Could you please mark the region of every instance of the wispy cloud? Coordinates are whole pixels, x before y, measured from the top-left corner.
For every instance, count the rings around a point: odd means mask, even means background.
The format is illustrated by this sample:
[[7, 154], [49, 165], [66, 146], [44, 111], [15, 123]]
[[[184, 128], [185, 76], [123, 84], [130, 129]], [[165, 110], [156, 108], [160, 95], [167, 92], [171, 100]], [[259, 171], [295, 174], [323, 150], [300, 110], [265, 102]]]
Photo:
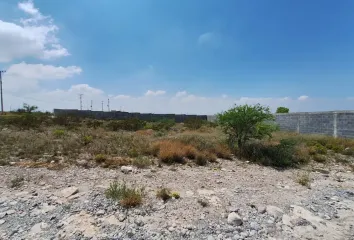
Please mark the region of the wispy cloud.
[[145, 96], [156, 96], [163, 95], [167, 92], [166, 91], [162, 90], [152, 91], [154, 90], [148, 90], [145, 94]]
[[176, 93], [176, 97], [181, 97], [187, 95], [187, 92], [185, 91], [180, 91]]
[[218, 34], [214, 32], [207, 32], [202, 34], [198, 37], [198, 41], [197, 41], [200, 46], [217, 47], [219, 47], [221, 44], [221, 38], [220, 34]]
[[303, 95], [299, 97], [298, 100], [303, 101], [308, 99], [309, 97], [305, 95]]

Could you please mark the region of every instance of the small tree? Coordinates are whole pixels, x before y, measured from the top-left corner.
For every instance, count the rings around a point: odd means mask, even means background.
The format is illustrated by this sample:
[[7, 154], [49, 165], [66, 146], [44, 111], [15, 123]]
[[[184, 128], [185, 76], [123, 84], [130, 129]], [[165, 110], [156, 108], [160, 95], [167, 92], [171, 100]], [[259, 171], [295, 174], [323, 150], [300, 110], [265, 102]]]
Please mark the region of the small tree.
[[22, 112], [31, 113], [37, 110], [38, 108], [38, 106], [32, 105], [30, 105], [26, 103], [24, 103], [22, 109], [21, 108]]
[[289, 113], [289, 108], [283, 107], [278, 107], [276, 111], [276, 113]]
[[228, 136], [229, 142], [233, 148], [236, 142], [238, 147], [241, 151], [247, 140], [248, 141], [250, 138], [261, 139], [267, 136], [271, 137], [271, 133], [276, 130], [276, 126], [270, 122], [274, 120], [273, 115], [268, 107], [262, 106], [259, 104], [253, 105], [244, 105], [236, 106], [226, 111], [221, 113], [217, 115], [217, 120], [220, 125]]

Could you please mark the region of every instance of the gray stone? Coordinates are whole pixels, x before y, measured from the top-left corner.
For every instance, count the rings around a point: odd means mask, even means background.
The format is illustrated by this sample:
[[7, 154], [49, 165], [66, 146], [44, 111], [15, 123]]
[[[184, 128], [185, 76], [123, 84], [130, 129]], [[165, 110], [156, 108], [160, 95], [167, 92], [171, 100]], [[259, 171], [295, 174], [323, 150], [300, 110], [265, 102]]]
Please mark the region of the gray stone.
[[0, 212], [0, 219], [4, 218], [6, 216], [6, 212], [2, 212], [1, 214]]
[[10, 215], [15, 213], [17, 211], [13, 210], [8, 210], [6, 213], [6, 215]]
[[105, 210], [100, 210], [96, 212], [96, 214], [97, 216], [101, 216], [105, 214]]
[[270, 215], [274, 217], [276, 219], [280, 218], [281, 216], [282, 218], [283, 212], [284, 214], [283, 210], [275, 206], [268, 205], [266, 208], [266, 212]]
[[228, 224], [232, 225], [239, 226], [243, 224], [243, 222], [239, 215], [234, 212], [233, 212], [228, 215], [228, 219], [227, 220]]
[[250, 228], [253, 230], [259, 230], [261, 228], [259, 224], [255, 222], [251, 222], [250, 224]]
[[5, 220], [0, 220], [0, 225], [4, 224], [5, 222]]
[[266, 206], [262, 205], [258, 206], [257, 209], [258, 213], [263, 214], [266, 212]]
[[76, 187], [69, 187], [67, 188], [66, 188], [61, 191], [61, 195], [66, 198], [67, 198], [79, 192], [79, 189]]

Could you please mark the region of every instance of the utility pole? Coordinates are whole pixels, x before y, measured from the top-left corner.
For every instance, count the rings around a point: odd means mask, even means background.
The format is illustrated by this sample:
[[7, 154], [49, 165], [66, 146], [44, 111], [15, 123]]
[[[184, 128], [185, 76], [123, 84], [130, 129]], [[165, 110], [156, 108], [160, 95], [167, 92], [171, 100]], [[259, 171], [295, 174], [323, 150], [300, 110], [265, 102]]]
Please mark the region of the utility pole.
[[91, 112], [92, 110], [93, 101], [91, 99]]
[[83, 94], [79, 94], [80, 98], [80, 109], [81, 111], [83, 106], [82, 105], [82, 98]]
[[4, 114], [3, 99], [2, 83], [2, 73], [3, 73], [7, 72], [4, 70], [0, 70], [0, 92], [1, 98], [0, 96], [1, 100], [1, 114]]
[[108, 109], [108, 113], [110, 110], [110, 99], [108, 97], [108, 103], [107, 105]]
[[104, 111], [103, 106], [103, 102], [104, 104], [103, 100], [101, 104], [102, 104], [102, 113]]

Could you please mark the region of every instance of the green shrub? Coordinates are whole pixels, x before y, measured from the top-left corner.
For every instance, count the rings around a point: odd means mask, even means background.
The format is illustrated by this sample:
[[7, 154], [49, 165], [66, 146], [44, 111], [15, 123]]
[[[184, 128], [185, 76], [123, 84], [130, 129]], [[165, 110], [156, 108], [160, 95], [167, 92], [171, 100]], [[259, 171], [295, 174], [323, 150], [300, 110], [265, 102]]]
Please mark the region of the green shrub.
[[124, 130], [129, 131], [137, 131], [143, 129], [145, 126], [145, 121], [137, 119], [138, 118], [129, 118], [129, 119], [114, 121], [110, 121], [105, 127], [112, 131]]
[[198, 154], [195, 160], [195, 163], [200, 166], [204, 166], [208, 164], [207, 156], [206, 156], [203, 154]]
[[188, 128], [189, 129], [194, 130], [198, 129], [202, 127], [204, 123], [202, 119], [196, 118], [187, 118], [184, 122], [184, 126]]
[[165, 202], [171, 198], [171, 193], [170, 189], [166, 188], [162, 188], [158, 190], [156, 194], [156, 197], [163, 200]]
[[301, 163], [297, 157], [296, 159], [296, 142], [291, 139], [284, 139], [280, 141], [280, 144], [274, 145], [270, 144], [266, 145], [260, 142], [252, 142], [245, 145], [241, 153], [243, 157], [247, 158], [251, 161], [259, 163], [263, 165], [276, 167], [281, 168], [285, 168], [295, 166]]
[[276, 113], [289, 113], [289, 108], [283, 107], [278, 107], [276, 111]]
[[267, 137], [271, 137], [272, 132], [273, 132], [278, 128], [271, 122], [275, 119], [269, 108], [259, 104], [253, 105], [247, 105], [236, 106], [228, 110], [217, 115], [217, 121], [224, 131], [227, 134], [230, 146], [234, 147], [236, 143], [238, 148], [242, 151], [244, 146], [248, 140], [253, 139], [261, 139]]
[[172, 192], [171, 196], [176, 199], [179, 199], [180, 198], [180, 194], [177, 192]]
[[132, 165], [133, 165], [139, 168], [146, 168], [152, 165], [153, 163], [153, 161], [147, 157], [138, 157], [134, 159], [133, 158]]
[[65, 131], [61, 129], [57, 129], [53, 131], [53, 135], [57, 138], [60, 138], [64, 136], [65, 135]]
[[325, 147], [319, 143], [317, 143], [314, 145], [316, 153], [321, 154], [327, 154], [327, 150], [326, 147]]
[[143, 193], [143, 188], [140, 189], [128, 187], [125, 183], [119, 184], [118, 182], [115, 182], [111, 183], [109, 188], [107, 189], [105, 193], [106, 197], [116, 201], [119, 201], [121, 205], [127, 208], [134, 207], [139, 205], [142, 203]]
[[324, 163], [328, 160], [327, 159], [324, 155], [317, 154], [313, 156], [313, 160], [320, 163]]
[[89, 119], [87, 120], [86, 121], [86, 125], [87, 127], [96, 129], [102, 126], [102, 122], [98, 120], [95, 120]]
[[82, 137], [83, 144], [86, 145], [90, 144], [93, 140], [93, 137], [88, 135], [86, 135]]
[[145, 128], [146, 129], [151, 129], [155, 131], [167, 131], [171, 129], [175, 124], [175, 121], [171, 119], [164, 119], [154, 122], [150, 122], [146, 123]]
[[354, 148], [346, 148], [343, 152], [344, 155], [350, 156], [354, 156]]
[[99, 163], [103, 163], [107, 160], [107, 156], [103, 154], [97, 154], [95, 157], [95, 159], [96, 163], [101, 164]]

